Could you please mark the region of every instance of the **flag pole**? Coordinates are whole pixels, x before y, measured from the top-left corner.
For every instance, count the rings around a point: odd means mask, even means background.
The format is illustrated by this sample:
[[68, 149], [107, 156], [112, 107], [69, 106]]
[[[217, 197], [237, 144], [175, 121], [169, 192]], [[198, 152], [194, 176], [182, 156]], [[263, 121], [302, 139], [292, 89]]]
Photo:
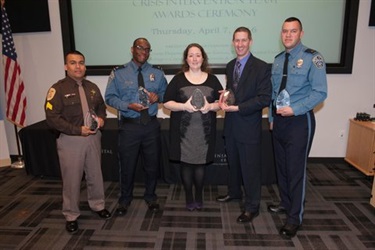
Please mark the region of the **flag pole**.
[[24, 84], [22, 79], [20, 66], [17, 61], [17, 56], [9, 20], [5, 8], [5, 0], [1, 0], [1, 9], [2, 21], [1, 25], [2, 43], [2, 52], [4, 72], [5, 97], [6, 105], [6, 115], [9, 120], [14, 123], [18, 153], [18, 160], [11, 164], [11, 168], [24, 168], [24, 164], [21, 153], [18, 133], [16, 125], [22, 127], [26, 125], [26, 112], [25, 112], [27, 103], [24, 88]]
[[17, 128], [17, 127], [14, 123], [14, 128], [17, 144], [18, 156], [22, 156], [21, 153], [20, 149], [19, 138]]
[[19, 137], [17, 127], [14, 123], [15, 136], [16, 136], [17, 147], [18, 153], [17, 160], [11, 164], [11, 168], [16, 168], [21, 169], [19, 168], [24, 168], [25, 166], [21, 152], [20, 148]]

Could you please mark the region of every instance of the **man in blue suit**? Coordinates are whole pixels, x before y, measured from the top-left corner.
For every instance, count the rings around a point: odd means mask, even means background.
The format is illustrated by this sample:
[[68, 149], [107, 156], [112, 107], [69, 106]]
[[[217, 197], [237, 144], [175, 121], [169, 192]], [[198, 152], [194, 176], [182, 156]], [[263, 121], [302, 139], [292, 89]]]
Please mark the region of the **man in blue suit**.
[[232, 41], [237, 57], [228, 63], [226, 67], [227, 90], [230, 89], [234, 92], [235, 102], [233, 105], [228, 105], [223, 99], [223, 93], [219, 102], [221, 109], [225, 111], [224, 133], [225, 146], [229, 168], [229, 173], [228, 194], [216, 197], [218, 202], [226, 202], [237, 199], [242, 199], [242, 195], [241, 184], [243, 183], [245, 195], [244, 211], [236, 220], [240, 223], [246, 223], [250, 222], [259, 215], [259, 208], [261, 196], [261, 137], [262, 109], [270, 105], [272, 88], [271, 81], [271, 67], [265, 62], [257, 58], [250, 52], [250, 48], [253, 42], [251, 32], [247, 27], [239, 27], [234, 32]]

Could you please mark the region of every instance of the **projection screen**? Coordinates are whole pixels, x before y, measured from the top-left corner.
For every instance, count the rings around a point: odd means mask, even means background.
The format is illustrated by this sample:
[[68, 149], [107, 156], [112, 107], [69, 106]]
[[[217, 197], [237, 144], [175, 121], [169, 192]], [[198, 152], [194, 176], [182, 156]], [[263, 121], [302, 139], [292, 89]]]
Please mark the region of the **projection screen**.
[[85, 54], [88, 74], [97, 75], [108, 74], [113, 67], [127, 62], [131, 59], [130, 48], [134, 40], [139, 37], [146, 37], [152, 45], [152, 51], [149, 62], [163, 67], [166, 72], [172, 74], [180, 69], [183, 51], [188, 44], [193, 42], [201, 44], [205, 49], [208, 55], [210, 64], [216, 73], [223, 73], [226, 63], [236, 56], [231, 43], [233, 31], [240, 26], [246, 26], [252, 31], [253, 39], [252, 53], [267, 62], [272, 63], [275, 56], [283, 50], [280, 38], [281, 23], [288, 17], [293, 16], [297, 17], [302, 21], [305, 34], [302, 42], [307, 46], [321, 52], [327, 63], [327, 72], [332, 73], [351, 73], [358, 11], [358, 1], [350, 0], [171, 0], [60, 0], [60, 7], [64, 47], [64, 52], [73, 49], [77, 49]]

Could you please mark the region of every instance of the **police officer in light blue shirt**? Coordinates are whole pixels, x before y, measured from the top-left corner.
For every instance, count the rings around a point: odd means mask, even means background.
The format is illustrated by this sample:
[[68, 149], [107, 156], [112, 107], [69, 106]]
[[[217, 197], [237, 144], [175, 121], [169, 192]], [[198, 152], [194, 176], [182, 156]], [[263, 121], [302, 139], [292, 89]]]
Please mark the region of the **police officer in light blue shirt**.
[[[131, 50], [133, 57], [130, 62], [116, 69], [111, 72], [105, 94], [105, 100], [108, 105], [118, 110], [120, 123], [119, 126], [119, 140], [118, 144], [120, 163], [120, 188], [121, 194], [118, 202], [119, 205], [116, 211], [118, 215], [125, 215], [133, 199], [134, 178], [138, 160], [138, 155], [141, 155], [143, 166], [145, 173], [145, 186], [144, 199], [150, 211], [155, 211], [159, 209], [155, 192], [159, 172], [160, 152], [160, 125], [156, 117], [158, 109], [158, 103], [161, 103], [167, 86], [167, 82], [162, 70], [153, 66], [147, 62], [151, 51], [151, 46], [147, 39], [143, 38], [138, 38], [133, 43]], [[142, 102], [141, 93], [146, 94], [149, 103]]]
[[274, 150], [279, 192], [281, 201], [278, 205], [269, 205], [268, 210], [273, 213], [286, 213], [287, 217], [286, 222], [279, 232], [281, 236], [288, 238], [294, 237], [301, 225], [304, 211], [307, 157], [310, 151], [315, 130], [315, 120], [313, 109], [327, 97], [326, 65], [322, 56], [319, 52], [304, 46], [300, 41], [303, 35], [302, 24], [298, 18], [290, 17], [284, 21], [281, 33], [281, 37], [285, 50], [275, 57], [272, 69], [272, 102], [270, 106], [269, 120], [273, 136]]
[[[300, 42], [288, 53], [290, 54], [289, 58], [287, 82], [286, 89], [290, 96], [290, 107], [293, 111], [293, 115], [301, 115], [306, 113], [311, 110], [325, 99], [327, 94], [326, 65], [320, 53], [312, 49], [307, 48]], [[274, 63], [272, 69], [272, 82], [273, 86], [272, 97], [275, 102], [277, 98], [283, 74], [283, 65], [286, 52], [284, 51], [275, 57]]]
[[[123, 117], [130, 118], [135, 118], [140, 117], [140, 109], [144, 108], [139, 102], [139, 96], [138, 89], [139, 89], [137, 76], [139, 67], [135, 61], [131, 61], [124, 65], [116, 68], [111, 73], [106, 91], [106, 96], [109, 105], [118, 109]], [[145, 89], [150, 93], [155, 93], [158, 97], [158, 102], [160, 102], [166, 87], [166, 82], [163, 71], [156, 67], [146, 62], [142, 66], [142, 74], [144, 78]], [[148, 112], [150, 116], [156, 116], [158, 111], [157, 101], [148, 107]], [[131, 109], [133, 105], [136, 109]]]

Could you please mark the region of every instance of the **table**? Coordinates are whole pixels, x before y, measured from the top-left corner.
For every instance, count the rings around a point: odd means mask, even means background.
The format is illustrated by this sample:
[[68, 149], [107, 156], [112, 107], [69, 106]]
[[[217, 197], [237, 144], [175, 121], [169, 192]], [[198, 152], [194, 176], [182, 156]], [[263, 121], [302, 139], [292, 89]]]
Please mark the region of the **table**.
[[[31, 175], [45, 177], [56, 177], [60, 178], [60, 173], [55, 136], [44, 120], [21, 129], [19, 133], [22, 146], [26, 172]], [[103, 179], [106, 181], [118, 181], [119, 173], [119, 168], [117, 144], [118, 126], [118, 122], [117, 118], [108, 118], [105, 125], [102, 130], [102, 165]], [[217, 124], [217, 136], [214, 162], [206, 167], [205, 183], [210, 184], [223, 185], [227, 184], [228, 168], [222, 135], [224, 119], [218, 117]], [[162, 147], [160, 180], [169, 183], [180, 183], [179, 165], [169, 161], [169, 119], [158, 118], [161, 125], [161, 149]], [[263, 117], [262, 126], [262, 185], [268, 185], [276, 183], [276, 176], [273, 157], [272, 141], [267, 119]], [[143, 172], [142, 167], [138, 166], [136, 174], [135, 182], [143, 182]]]
[[375, 123], [370, 121], [359, 121], [354, 119], [350, 119], [349, 133], [346, 153], [345, 160], [363, 173], [368, 176], [374, 176], [375, 168]]
[[372, 196], [371, 194], [370, 204], [375, 208], [375, 178], [373, 178], [373, 179], [372, 194], [371, 192]]

